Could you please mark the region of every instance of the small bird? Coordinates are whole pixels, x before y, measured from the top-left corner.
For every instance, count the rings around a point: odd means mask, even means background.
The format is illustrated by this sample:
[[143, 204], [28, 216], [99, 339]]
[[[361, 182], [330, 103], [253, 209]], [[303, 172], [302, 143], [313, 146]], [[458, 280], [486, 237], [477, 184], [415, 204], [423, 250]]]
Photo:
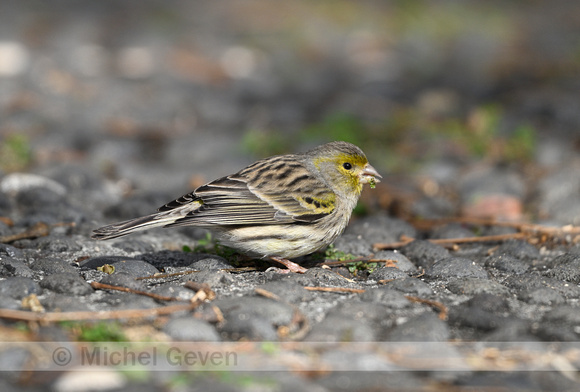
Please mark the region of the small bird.
[[238, 250], [249, 256], [269, 259], [284, 265], [292, 272], [305, 273], [305, 268], [289, 260], [315, 252], [331, 244], [345, 230], [365, 183], [373, 187], [382, 178], [370, 164], [360, 148], [347, 142], [337, 141], [319, 146], [305, 153], [274, 156], [260, 160], [234, 174], [214, 180], [160, 207], [157, 213], [113, 224], [94, 230], [92, 238], [99, 240], [116, 238], [136, 231], [157, 227], [195, 226], [210, 229], [223, 244]]

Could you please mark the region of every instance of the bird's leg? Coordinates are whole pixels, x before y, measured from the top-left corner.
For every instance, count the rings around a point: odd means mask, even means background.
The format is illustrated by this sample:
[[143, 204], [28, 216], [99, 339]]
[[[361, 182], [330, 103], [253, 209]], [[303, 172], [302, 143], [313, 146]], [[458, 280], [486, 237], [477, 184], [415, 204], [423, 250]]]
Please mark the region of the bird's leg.
[[304, 273], [308, 270], [300, 265], [289, 260], [284, 258], [271, 256], [270, 259], [287, 267], [289, 271], [296, 273]]

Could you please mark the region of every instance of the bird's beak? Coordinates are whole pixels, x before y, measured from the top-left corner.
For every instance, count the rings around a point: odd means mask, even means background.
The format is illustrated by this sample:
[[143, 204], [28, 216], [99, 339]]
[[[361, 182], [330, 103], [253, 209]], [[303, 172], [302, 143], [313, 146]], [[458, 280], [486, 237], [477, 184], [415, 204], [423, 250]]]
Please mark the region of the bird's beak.
[[362, 172], [361, 179], [360, 183], [365, 184], [372, 184], [380, 182], [380, 178], [382, 178], [382, 177], [376, 170], [376, 169], [369, 164], [366, 164]]

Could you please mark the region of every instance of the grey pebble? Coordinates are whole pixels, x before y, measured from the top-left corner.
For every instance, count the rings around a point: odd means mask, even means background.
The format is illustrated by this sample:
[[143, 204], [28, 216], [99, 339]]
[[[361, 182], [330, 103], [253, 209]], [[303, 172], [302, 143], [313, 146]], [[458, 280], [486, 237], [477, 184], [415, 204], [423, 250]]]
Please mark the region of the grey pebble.
[[41, 300], [42, 305], [49, 311], [60, 312], [85, 311], [92, 310], [87, 302], [81, 301], [76, 297], [71, 297], [70, 294], [66, 294], [52, 293]]
[[152, 275], [159, 273], [159, 270], [152, 265], [142, 260], [128, 257], [116, 256], [103, 256], [89, 259], [82, 261], [79, 265], [84, 269], [95, 269], [103, 266], [107, 264], [114, 266], [115, 270], [115, 273], [124, 273], [134, 277], [140, 277]]
[[450, 281], [447, 285], [448, 290], [455, 294], [472, 296], [478, 294], [485, 293], [505, 296], [509, 295], [509, 289], [506, 287], [492, 280], [466, 277], [466, 278], [457, 279]]
[[193, 342], [202, 341], [220, 341], [221, 339], [217, 331], [212, 325], [205, 321], [189, 316], [185, 317], [173, 318], [163, 327], [163, 331], [173, 339], [177, 341], [189, 341]]
[[458, 325], [463, 327], [474, 328], [483, 331], [490, 331], [499, 327], [505, 323], [506, 319], [503, 313], [509, 310], [504, 298], [488, 294], [477, 294], [466, 303], [450, 308], [448, 317], [450, 325]]
[[[403, 272], [416, 271], [417, 267], [403, 254], [397, 251], [383, 250], [376, 253], [373, 257], [375, 259], [386, 260], [390, 260], [395, 262], [396, 268]], [[384, 266], [384, 264], [380, 262], [379, 266]]]
[[493, 255], [499, 255], [506, 254], [514, 257], [518, 259], [534, 259], [539, 258], [540, 254], [537, 248], [526, 241], [522, 240], [513, 240], [513, 239], [501, 243], [495, 251]]
[[166, 284], [154, 287], [151, 291], [156, 294], [169, 297], [176, 298], [180, 300], [187, 301], [192, 299], [195, 294], [194, 291], [179, 285], [171, 283]]
[[0, 257], [5, 256], [16, 259], [20, 261], [24, 256], [24, 255], [21, 249], [15, 247], [7, 244], [0, 243]]
[[325, 286], [348, 287], [355, 286], [349, 282], [342, 276], [331, 270], [325, 269], [318, 267], [307, 269], [307, 272], [303, 274], [292, 274], [287, 279], [303, 286]]
[[448, 258], [441, 259], [436, 262], [430, 267], [426, 269], [425, 274], [430, 277], [441, 278], [472, 277], [484, 279], [488, 278], [487, 272], [480, 266], [469, 259], [460, 257], [446, 257]]
[[52, 235], [36, 239], [31, 242], [31, 247], [45, 251], [53, 253], [69, 252], [73, 252], [82, 250], [82, 246], [78, 242], [72, 238], [68, 236], [57, 234], [59, 235]]
[[46, 276], [40, 283], [40, 287], [51, 290], [57, 293], [81, 296], [91, 294], [94, 290], [85, 280], [76, 273], [59, 273]]
[[114, 286], [119, 286], [124, 287], [135, 290], [145, 290], [146, 288], [145, 284], [141, 280], [136, 280], [134, 276], [121, 272], [115, 272], [111, 274], [105, 274], [100, 281], [100, 283], [106, 284]]
[[155, 308], [161, 305], [153, 299], [145, 296], [131, 293], [123, 293], [115, 292], [106, 295], [101, 298], [99, 302], [109, 305], [115, 309], [148, 309]]
[[273, 293], [286, 302], [294, 304], [300, 304], [311, 300], [315, 296], [313, 292], [305, 289], [301, 284], [287, 280], [280, 280], [278, 281], [268, 282], [264, 284], [257, 286], [256, 289], [261, 289]]
[[360, 342], [373, 341], [377, 339], [378, 334], [376, 330], [366, 323], [361, 322], [357, 320], [346, 318], [341, 315], [333, 315], [331, 312], [323, 321], [315, 325], [304, 339], [305, 341], [322, 342]]
[[370, 302], [379, 303], [391, 309], [400, 309], [408, 307], [412, 304], [409, 301], [401, 292], [391, 288], [382, 286], [384, 287], [377, 287], [379, 288], [368, 289], [363, 293], [361, 295], [361, 300]]
[[576, 284], [580, 284], [580, 255], [569, 254], [565, 254], [555, 258], [550, 264], [552, 268], [547, 272], [547, 276], [566, 281]]
[[2, 293], [0, 293], [0, 309], [10, 309], [17, 310], [21, 308], [21, 301], [10, 296]]
[[226, 287], [235, 283], [237, 278], [231, 273], [226, 271], [212, 270], [202, 270], [189, 275], [189, 279], [195, 282], [208, 284], [211, 287]]
[[0, 256], [0, 276], [3, 277], [18, 276], [30, 278], [34, 276], [33, 271], [22, 261], [11, 258], [4, 256]]
[[407, 273], [403, 272], [397, 268], [393, 267], [384, 267], [382, 268], [376, 268], [369, 274], [368, 278], [372, 280], [378, 281], [385, 280], [404, 279], [409, 277]]
[[131, 259], [126, 259], [110, 264], [115, 268], [115, 272], [124, 273], [134, 277], [141, 277], [153, 275], [160, 271], [152, 265], [146, 262], [141, 260]]
[[211, 256], [206, 256], [200, 260], [196, 261], [189, 265], [190, 268], [198, 270], [214, 270], [212, 271], [223, 269], [230, 269], [234, 267], [223, 257], [210, 255]]
[[522, 291], [518, 293], [518, 298], [523, 301], [530, 304], [545, 305], [559, 305], [565, 303], [565, 298], [555, 290], [547, 287], [541, 287], [537, 288], [533, 288], [528, 290]]
[[[146, 253], [139, 255], [139, 259], [147, 262], [156, 268], [173, 267], [187, 267], [200, 260], [207, 258], [218, 257], [218, 256], [209, 255], [206, 253], [184, 252], [175, 250], [161, 250], [163, 251], [152, 253]], [[226, 268], [232, 268], [229, 264]]]
[[540, 275], [536, 273], [526, 273], [519, 275], [513, 275], [506, 278], [503, 282], [505, 286], [513, 289], [518, 293], [528, 291], [531, 289], [536, 288], [547, 287], [558, 292], [560, 294], [565, 298], [570, 299], [580, 299], [580, 286], [549, 277]]
[[279, 340], [276, 328], [269, 321], [262, 318], [248, 318], [246, 314], [234, 312], [230, 315], [225, 323], [220, 329], [221, 334], [231, 340], [239, 340], [241, 339], [257, 341], [275, 341]]
[[47, 257], [44, 257], [39, 259], [34, 260], [31, 266], [32, 270], [36, 271], [41, 272], [47, 275], [58, 273], [76, 273], [79, 271], [66, 261], [60, 259]]
[[386, 287], [397, 290], [401, 292], [419, 297], [428, 297], [432, 295], [433, 291], [430, 286], [426, 283], [418, 279], [414, 278], [407, 278], [403, 279], [397, 279], [393, 281], [386, 283], [385, 286]]
[[226, 321], [221, 329], [225, 333], [233, 339], [237, 340], [243, 337], [253, 340], [278, 340], [276, 329], [280, 326], [290, 325], [294, 315], [294, 309], [289, 305], [266, 298], [258, 297], [236, 297], [216, 300], [212, 303], [221, 310]]
[[523, 260], [515, 257], [508, 254], [491, 255], [485, 259], [485, 266], [497, 269], [497, 270], [509, 273], [522, 274], [530, 269], [530, 264]]
[[563, 305], [553, 308], [544, 315], [535, 332], [541, 339], [552, 341], [577, 341], [580, 337], [580, 332], [578, 329], [578, 325], [580, 325], [580, 312], [578, 307], [570, 305]]
[[434, 313], [430, 311], [427, 311], [409, 320], [402, 324], [398, 325], [389, 331], [386, 338], [388, 341], [405, 342], [436, 342], [447, 341], [450, 336], [450, 332], [446, 322], [442, 320]]
[[427, 268], [433, 265], [438, 260], [448, 257], [450, 255], [448, 250], [438, 245], [428, 241], [422, 240], [414, 240], [400, 249], [401, 253], [403, 254], [417, 266]]
[[42, 289], [40, 285], [35, 281], [29, 278], [23, 277], [10, 277], [0, 281], [0, 295], [4, 295], [13, 298], [17, 299], [21, 299], [31, 294], [35, 294], [39, 295], [42, 293]]

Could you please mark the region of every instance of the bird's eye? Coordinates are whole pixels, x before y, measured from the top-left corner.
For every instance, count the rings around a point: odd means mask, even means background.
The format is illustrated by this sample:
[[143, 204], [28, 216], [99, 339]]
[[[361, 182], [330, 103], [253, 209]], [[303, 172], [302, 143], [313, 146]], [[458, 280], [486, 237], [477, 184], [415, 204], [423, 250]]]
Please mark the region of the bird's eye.
[[352, 168], [352, 164], [348, 162], [344, 162], [346, 163], [343, 163], [343, 168], [347, 170], [351, 170]]

